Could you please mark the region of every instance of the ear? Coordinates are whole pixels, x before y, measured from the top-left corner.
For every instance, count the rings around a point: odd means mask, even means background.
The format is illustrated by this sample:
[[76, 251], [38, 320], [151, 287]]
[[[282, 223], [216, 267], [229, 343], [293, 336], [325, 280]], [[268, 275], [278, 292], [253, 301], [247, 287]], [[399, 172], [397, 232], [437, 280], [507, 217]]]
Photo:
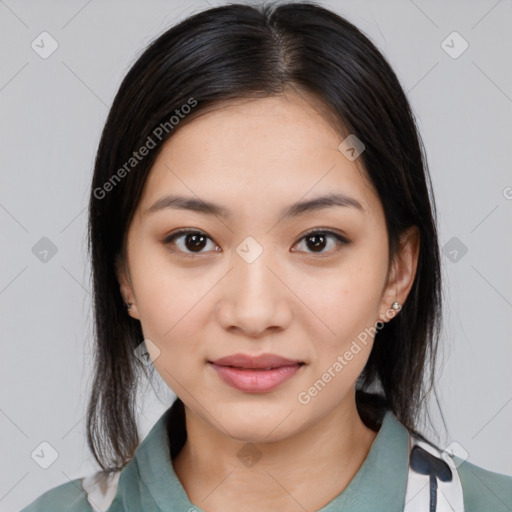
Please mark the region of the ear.
[[392, 319], [400, 310], [393, 310], [391, 306], [394, 301], [397, 301], [402, 307], [406, 300], [415, 278], [417, 268], [420, 245], [420, 234], [417, 226], [412, 226], [400, 235], [398, 252], [392, 262], [387, 282], [382, 295], [379, 311], [379, 317], [382, 321], [386, 322]]
[[128, 314], [134, 318], [139, 319], [139, 314], [138, 312], [132, 285], [130, 277], [126, 267], [124, 258], [120, 255], [117, 255], [115, 259], [115, 268], [116, 276], [120, 286], [120, 290], [124, 303], [130, 303], [133, 305], [127, 310]]

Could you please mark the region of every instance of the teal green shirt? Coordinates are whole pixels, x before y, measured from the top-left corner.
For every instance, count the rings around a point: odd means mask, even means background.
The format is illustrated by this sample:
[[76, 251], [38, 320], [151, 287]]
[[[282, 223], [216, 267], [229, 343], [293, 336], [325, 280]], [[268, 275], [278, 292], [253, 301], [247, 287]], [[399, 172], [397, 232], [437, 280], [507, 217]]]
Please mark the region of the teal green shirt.
[[[384, 416], [381, 427], [364, 462], [346, 488], [317, 512], [337, 512], [341, 511], [362, 512], [403, 512], [408, 474], [409, 432], [389, 410]], [[167, 422], [170, 411], [170, 407], [159, 419], [136, 450], [134, 457], [123, 468], [120, 474], [114, 499], [104, 512], [204, 512], [200, 503], [192, 504], [175, 472], [171, 460]], [[465, 512], [512, 512], [512, 477], [488, 471], [469, 462], [456, 459], [463, 490]], [[78, 478], [49, 490], [20, 512], [91, 512], [96, 509], [91, 506], [82, 484], [83, 478]]]

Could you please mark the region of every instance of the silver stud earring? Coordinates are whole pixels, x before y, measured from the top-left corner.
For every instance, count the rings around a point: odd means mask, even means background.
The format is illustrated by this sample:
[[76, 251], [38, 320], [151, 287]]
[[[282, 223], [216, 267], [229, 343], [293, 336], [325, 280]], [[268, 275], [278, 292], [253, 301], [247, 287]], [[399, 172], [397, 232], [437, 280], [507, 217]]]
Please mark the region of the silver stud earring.
[[394, 301], [391, 306], [393, 310], [397, 310], [401, 308], [401, 304], [396, 301]]
[[132, 303], [127, 303], [125, 304], [127, 309], [131, 308], [132, 307]]

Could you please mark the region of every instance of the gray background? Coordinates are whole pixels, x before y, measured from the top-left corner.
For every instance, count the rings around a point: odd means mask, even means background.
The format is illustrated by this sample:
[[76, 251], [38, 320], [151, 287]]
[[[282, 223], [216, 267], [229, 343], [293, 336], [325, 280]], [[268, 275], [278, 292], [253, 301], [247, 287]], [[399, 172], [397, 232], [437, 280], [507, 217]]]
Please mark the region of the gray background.
[[[0, 0], [0, 139], [1, 143], [0, 206], [1, 245], [0, 300], [2, 338], [0, 417], [2, 447], [0, 489], [0, 511], [15, 511], [52, 487], [97, 470], [85, 445], [84, 417], [91, 376], [91, 297], [86, 245], [87, 200], [94, 156], [108, 108], [125, 73], [148, 42], [175, 22], [218, 1], [40, 1]], [[370, 37], [390, 61], [410, 98], [427, 150], [439, 210], [441, 243], [448, 248], [443, 256], [446, 315], [440, 358], [444, 365], [438, 383], [440, 403], [449, 429], [445, 432], [436, 403], [432, 401], [432, 414], [443, 448], [453, 442], [468, 452], [468, 461], [492, 470], [512, 475], [512, 395], [510, 318], [512, 313], [512, 177], [510, 159], [512, 106], [511, 37], [512, 1], [353, 1], [321, 2], [347, 17]], [[140, 427], [143, 437], [174, 397], [161, 381], [155, 391], [151, 386], [140, 395]], [[45, 60], [30, 45], [44, 30], [50, 33], [60, 46]], [[43, 470], [30, 455], [45, 440], [58, 452], [58, 459]], [[457, 59], [448, 54], [441, 43], [456, 30], [470, 45]], [[37, 250], [48, 245], [47, 237], [58, 251], [44, 262]], [[452, 35], [446, 42], [457, 53], [463, 46]]]

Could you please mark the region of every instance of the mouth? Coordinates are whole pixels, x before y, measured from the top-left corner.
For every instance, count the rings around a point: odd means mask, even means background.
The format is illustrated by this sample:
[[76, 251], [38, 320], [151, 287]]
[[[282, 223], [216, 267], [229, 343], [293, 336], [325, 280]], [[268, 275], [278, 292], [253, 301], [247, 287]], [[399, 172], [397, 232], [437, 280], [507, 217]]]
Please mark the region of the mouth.
[[240, 391], [251, 393], [257, 393], [270, 392], [283, 384], [297, 374], [305, 364], [301, 361], [284, 363], [279, 363], [276, 365], [270, 365], [264, 366], [248, 363], [244, 365], [220, 364], [217, 362], [208, 361], [208, 365], [214, 369], [217, 376], [227, 385]]

